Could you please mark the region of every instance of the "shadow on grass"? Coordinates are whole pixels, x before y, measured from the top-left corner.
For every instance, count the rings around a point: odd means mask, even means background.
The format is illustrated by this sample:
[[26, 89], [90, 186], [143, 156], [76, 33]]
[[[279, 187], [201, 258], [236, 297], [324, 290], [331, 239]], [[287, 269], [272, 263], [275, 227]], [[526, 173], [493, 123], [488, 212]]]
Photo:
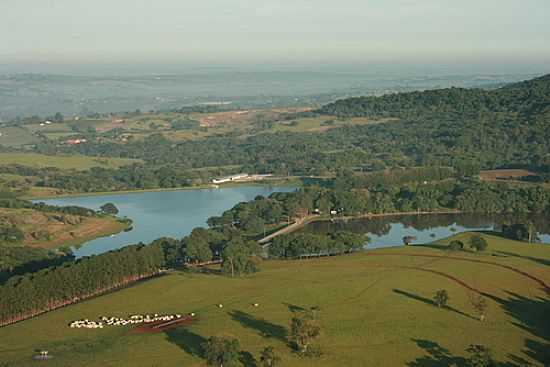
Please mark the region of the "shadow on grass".
[[294, 313], [299, 312], [304, 312], [305, 310], [306, 309], [302, 307], [294, 304], [286, 303], [288, 302], [283, 302], [283, 305], [287, 306], [290, 312]]
[[235, 310], [230, 313], [231, 317], [236, 321], [240, 323], [243, 327], [257, 331], [262, 337], [269, 338], [275, 338], [283, 342], [287, 343], [287, 332], [286, 328], [281, 326], [262, 319], [257, 318], [247, 313]]
[[[425, 351], [428, 355], [417, 358], [413, 361], [407, 363], [407, 366], [412, 367], [470, 367], [474, 365], [464, 357], [454, 355], [447, 349], [432, 341], [421, 339], [412, 339], [417, 345], [417, 346]], [[495, 367], [518, 367], [533, 366], [526, 360], [509, 354], [509, 358], [514, 362], [501, 362], [492, 360], [490, 366]]]
[[[426, 298], [416, 294], [411, 293], [401, 290], [397, 289], [393, 289], [393, 292], [418, 301], [432, 306], [437, 307], [437, 306], [433, 300]], [[448, 306], [441, 307], [442, 310], [446, 310], [451, 311], [463, 316], [474, 320], [478, 320], [478, 319], [459, 310], [447, 305]]]
[[241, 351], [240, 354], [239, 360], [242, 364], [245, 367], [258, 367], [257, 362], [253, 355], [249, 352], [245, 351]]
[[447, 245], [432, 243], [424, 243], [420, 244], [412, 244], [407, 247], [415, 247], [428, 248], [440, 250], [445, 251], [450, 251], [449, 246]]
[[[489, 294], [484, 294], [484, 296], [494, 301], [502, 307], [505, 312], [516, 320], [513, 324], [522, 329], [543, 340], [543, 342], [531, 339], [526, 339], [525, 344], [524, 353], [530, 357], [544, 365], [550, 365], [550, 318], [547, 316], [550, 315], [550, 299], [541, 297], [535, 298], [530, 298], [511, 292], [507, 292], [509, 297], [505, 299]], [[511, 356], [512, 359], [521, 357]]]
[[522, 259], [529, 260], [536, 263], [547, 266], [550, 266], [550, 260], [546, 259], [544, 259], [528, 256], [521, 255], [514, 253], [503, 251], [496, 251], [496, 253], [507, 256], [512, 257], [520, 258]]
[[165, 331], [168, 341], [176, 345], [189, 354], [196, 357], [201, 358], [203, 357], [202, 344], [207, 340], [199, 335], [192, 332], [185, 328], [178, 328], [174, 329]]
[[416, 343], [418, 347], [424, 350], [427, 354], [426, 356], [420, 357], [408, 363], [407, 366], [412, 367], [449, 367], [453, 366], [460, 367], [466, 367], [468, 366], [466, 358], [452, 355], [448, 349], [442, 347], [437, 343], [432, 341], [421, 339], [411, 339]]
[[209, 275], [226, 276], [222, 273], [221, 269], [210, 268], [206, 266], [200, 267], [188, 266], [182, 268], [181, 271], [182, 274], [205, 274]]

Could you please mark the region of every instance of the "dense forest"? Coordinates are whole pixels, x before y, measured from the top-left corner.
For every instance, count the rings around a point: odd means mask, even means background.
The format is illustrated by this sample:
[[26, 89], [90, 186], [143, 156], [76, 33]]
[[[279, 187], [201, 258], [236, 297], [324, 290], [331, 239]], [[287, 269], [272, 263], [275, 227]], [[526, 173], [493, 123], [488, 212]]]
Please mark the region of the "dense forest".
[[521, 186], [504, 183], [485, 183], [467, 179], [427, 183], [385, 186], [377, 185], [366, 187], [354, 187], [354, 180], [335, 188], [324, 188], [317, 186], [307, 186], [294, 193], [275, 193], [266, 198], [260, 196], [248, 203], [241, 203], [217, 217], [210, 218], [208, 224], [215, 228], [230, 226], [238, 228], [246, 233], [259, 233], [263, 226], [279, 223], [291, 218], [304, 217], [310, 214], [328, 214], [332, 212], [344, 216], [367, 214], [410, 212], [445, 211], [449, 210], [474, 213], [550, 213], [550, 189], [539, 186]]
[[450, 114], [473, 115], [480, 113], [514, 113], [525, 118], [535, 117], [550, 113], [549, 99], [550, 91], [550, 74], [528, 81], [512, 84], [496, 90], [454, 88], [405, 93], [391, 94], [380, 97], [361, 97], [342, 100], [326, 105], [317, 111], [321, 113], [339, 116], [364, 116], [373, 118], [388, 117], [394, 117], [408, 119], [420, 119], [429, 115], [441, 115]]
[[68, 262], [56, 267], [46, 269], [24, 276], [15, 276], [8, 279], [0, 289], [0, 326], [6, 325], [21, 320], [88, 298], [114, 288], [126, 285], [131, 282], [158, 274], [162, 268], [164, 259], [161, 246], [157, 245], [148, 246], [142, 245], [135, 245], [97, 256], [81, 259], [75, 262]]
[[381, 124], [371, 127], [351, 127], [349, 133], [353, 144], [364, 147], [368, 144], [372, 153], [384, 153], [394, 155], [403, 155], [421, 165], [434, 164], [449, 165], [462, 161], [478, 161], [482, 168], [521, 166], [546, 171], [550, 169], [550, 148], [546, 142], [550, 139], [547, 124], [550, 118], [550, 74], [540, 78], [515, 84], [491, 91], [458, 88], [387, 95], [380, 97], [365, 97], [346, 99], [322, 107], [316, 112], [341, 116], [358, 116], [374, 118], [391, 117], [400, 119], [393, 123]]

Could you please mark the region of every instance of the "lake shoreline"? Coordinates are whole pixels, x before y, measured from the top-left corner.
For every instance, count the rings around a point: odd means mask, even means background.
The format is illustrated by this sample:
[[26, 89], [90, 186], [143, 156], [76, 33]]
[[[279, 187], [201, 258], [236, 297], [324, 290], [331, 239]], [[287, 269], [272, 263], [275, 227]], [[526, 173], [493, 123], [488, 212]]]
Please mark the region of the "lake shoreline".
[[446, 210], [444, 211], [429, 211], [401, 212], [379, 213], [375, 214], [371, 213], [348, 216], [313, 215], [307, 216], [294, 222], [263, 238], [258, 241], [261, 244], [266, 243], [272, 239], [281, 235], [294, 233], [294, 232], [303, 228], [309, 224], [322, 222], [347, 221], [361, 219], [374, 219], [379, 218], [401, 216], [427, 215], [448, 214], [468, 214], [458, 210]]
[[43, 200], [50, 200], [68, 198], [90, 197], [101, 196], [109, 196], [135, 194], [161, 192], [171, 192], [195, 190], [213, 190], [243, 186], [271, 186], [275, 187], [292, 185], [293, 186], [301, 186], [301, 182], [293, 177], [289, 179], [279, 179], [272, 182], [262, 181], [235, 182], [218, 185], [212, 184], [180, 187], [168, 188], [144, 189], [97, 192], [69, 193], [65, 194], [46, 196], [23, 196], [22, 198], [26, 200], [36, 201]]
[[274, 192], [291, 192], [296, 190], [296, 186], [279, 181], [280, 185], [266, 184], [234, 184], [215, 189], [210, 188], [177, 190], [157, 190], [153, 192], [135, 191], [129, 194], [72, 196], [68, 197], [44, 199], [45, 204], [60, 206], [77, 206], [97, 210], [107, 202], [113, 203], [119, 210], [118, 216], [131, 218], [133, 230], [119, 233], [115, 236], [109, 236], [112, 232], [89, 241], [85, 241], [77, 248], [73, 248], [76, 257], [88, 256], [105, 252], [138, 243], [149, 243], [161, 237], [182, 238], [198, 227], [208, 228], [207, 220], [213, 216], [217, 216], [241, 202], [254, 200], [258, 195], [267, 197]]
[[57, 243], [49, 245], [30, 245], [30, 247], [42, 248], [47, 249], [60, 251], [65, 248], [75, 248], [77, 249], [89, 242], [97, 239], [104, 238], [116, 235], [126, 231], [132, 226], [131, 222], [122, 222], [117, 219], [112, 225], [107, 228], [96, 233], [90, 235], [63, 241], [62, 243]]

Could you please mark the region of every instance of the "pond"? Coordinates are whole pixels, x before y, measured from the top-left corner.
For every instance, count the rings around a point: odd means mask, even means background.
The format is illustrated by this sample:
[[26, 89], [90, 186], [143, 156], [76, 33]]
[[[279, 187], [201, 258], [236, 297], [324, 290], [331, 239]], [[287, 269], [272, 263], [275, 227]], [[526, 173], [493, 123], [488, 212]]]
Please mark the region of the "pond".
[[[490, 231], [499, 231], [502, 224], [508, 221], [514, 222], [520, 218], [512, 216], [469, 214], [424, 214], [420, 215], [412, 215], [377, 217], [369, 219], [365, 218], [344, 221], [340, 220], [316, 222], [307, 225], [302, 231], [321, 234], [337, 231], [346, 231], [368, 235], [370, 241], [367, 248], [379, 248], [403, 245], [403, 237], [408, 236], [416, 237], [412, 244], [429, 243], [461, 232], [485, 230]], [[532, 216], [525, 218], [532, 221], [539, 231], [538, 236], [541, 243], [550, 243], [550, 223], [546, 217], [540, 216]]]
[[133, 229], [128, 232], [122, 232], [113, 236], [100, 238], [87, 242], [81, 246], [73, 249], [77, 258], [101, 253], [128, 245], [142, 242], [147, 243], [161, 237], [171, 237], [179, 239], [190, 233], [193, 228], [207, 226], [206, 222], [209, 217], [219, 215], [240, 202], [253, 200], [258, 195], [267, 196], [274, 192], [285, 192], [294, 191], [296, 187], [286, 186], [275, 186], [252, 185], [248, 186], [238, 186], [216, 189], [201, 189], [170, 191], [148, 192], [94, 196], [69, 197], [44, 200], [37, 200], [48, 204], [63, 206], [74, 205], [98, 210], [104, 203], [112, 202], [119, 210], [118, 217], [127, 217], [133, 220]]

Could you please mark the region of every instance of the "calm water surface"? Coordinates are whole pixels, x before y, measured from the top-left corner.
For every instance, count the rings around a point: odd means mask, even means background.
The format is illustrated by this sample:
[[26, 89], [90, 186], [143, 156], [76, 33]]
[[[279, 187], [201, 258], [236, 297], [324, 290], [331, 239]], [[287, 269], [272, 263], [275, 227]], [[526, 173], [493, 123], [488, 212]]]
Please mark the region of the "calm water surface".
[[[345, 221], [333, 221], [315, 222], [306, 226], [302, 231], [322, 234], [334, 231], [347, 231], [356, 233], [367, 234], [370, 239], [367, 249], [399, 246], [403, 244], [402, 239], [405, 235], [417, 237], [413, 244], [429, 243], [439, 239], [445, 238], [457, 233], [469, 231], [488, 230], [499, 231], [502, 224], [506, 221], [515, 221], [519, 218], [497, 215], [457, 214], [436, 214], [432, 215], [414, 215], [381, 217], [370, 219], [365, 218]], [[541, 216], [532, 216], [528, 219], [533, 221], [539, 231], [538, 236], [541, 242], [550, 244], [550, 223], [547, 217]]]
[[295, 187], [278, 186], [274, 187], [266, 186], [237, 186], [228, 188], [133, 193], [129, 194], [79, 197], [72, 197], [44, 200], [39, 200], [49, 204], [62, 206], [75, 205], [97, 210], [104, 204], [108, 202], [114, 203], [120, 211], [118, 216], [122, 217], [126, 216], [133, 220], [133, 230], [128, 232], [122, 232], [114, 236], [95, 239], [74, 250], [76, 257], [88, 256], [101, 253], [131, 244], [142, 242], [147, 243], [161, 237], [167, 237], [180, 238], [190, 233], [193, 228], [207, 226], [206, 222], [209, 217], [221, 214], [240, 202], [253, 200], [258, 195], [267, 196], [274, 192], [283, 192], [294, 191]]

